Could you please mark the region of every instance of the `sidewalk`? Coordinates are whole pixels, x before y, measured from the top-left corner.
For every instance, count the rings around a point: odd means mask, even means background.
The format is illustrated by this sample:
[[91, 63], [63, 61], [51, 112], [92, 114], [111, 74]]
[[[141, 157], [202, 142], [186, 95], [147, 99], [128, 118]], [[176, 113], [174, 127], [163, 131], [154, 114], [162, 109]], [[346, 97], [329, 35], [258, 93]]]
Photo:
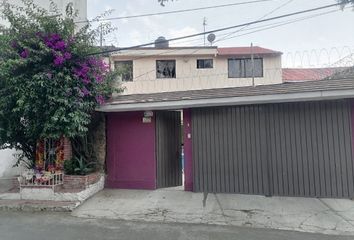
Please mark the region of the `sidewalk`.
[[342, 199], [323, 199], [255, 196], [251, 195], [225, 194], [208, 194], [203, 208], [204, 195], [200, 193], [195, 193], [166, 189], [154, 190], [156, 191], [132, 190], [103, 190], [72, 212], [73, 216], [91, 218], [104, 218], [135, 221], [185, 223], [210, 224], [237, 226], [244, 226], [260, 228], [267, 228], [339, 235], [354, 235], [354, 201]]

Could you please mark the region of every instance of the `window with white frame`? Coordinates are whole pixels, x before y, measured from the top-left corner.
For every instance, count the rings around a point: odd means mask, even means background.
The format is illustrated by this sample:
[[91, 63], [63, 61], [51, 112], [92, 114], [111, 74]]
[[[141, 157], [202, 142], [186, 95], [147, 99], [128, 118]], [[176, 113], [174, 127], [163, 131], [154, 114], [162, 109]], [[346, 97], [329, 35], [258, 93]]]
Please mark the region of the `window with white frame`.
[[119, 71], [118, 72], [118, 74], [122, 81], [126, 82], [133, 81], [133, 61], [115, 61], [114, 64], [115, 70]]
[[[244, 78], [259, 77], [263, 77], [263, 59], [261, 58], [254, 58], [253, 62], [255, 63], [253, 65], [252, 63], [252, 59], [250, 58], [242, 58], [237, 59], [228, 59], [228, 77], [231, 78]], [[253, 72], [252, 70], [253, 67]]]
[[176, 78], [176, 61], [174, 60], [157, 60], [156, 63], [156, 77], [159, 78]]
[[197, 69], [200, 69], [213, 68], [213, 59], [197, 59]]

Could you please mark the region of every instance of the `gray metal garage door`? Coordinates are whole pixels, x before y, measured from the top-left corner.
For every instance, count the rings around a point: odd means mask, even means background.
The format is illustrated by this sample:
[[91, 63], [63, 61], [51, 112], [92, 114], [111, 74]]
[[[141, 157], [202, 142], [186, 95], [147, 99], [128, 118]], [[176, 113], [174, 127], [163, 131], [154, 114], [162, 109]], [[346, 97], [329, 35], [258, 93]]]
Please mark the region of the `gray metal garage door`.
[[354, 196], [354, 185], [352, 147], [351, 106], [349, 101], [333, 101], [329, 102], [292, 103], [209, 108], [192, 109], [192, 128], [194, 175], [194, 191], [256, 194], [269, 195], [324, 197], [341, 197], [346, 198]]

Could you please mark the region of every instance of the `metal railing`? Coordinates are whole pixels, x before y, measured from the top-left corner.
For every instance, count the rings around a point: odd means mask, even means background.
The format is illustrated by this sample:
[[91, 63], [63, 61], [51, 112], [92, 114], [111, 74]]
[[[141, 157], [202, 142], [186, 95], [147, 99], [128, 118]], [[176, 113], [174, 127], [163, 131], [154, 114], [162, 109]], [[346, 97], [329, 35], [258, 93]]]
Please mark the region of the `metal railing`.
[[43, 174], [45, 175], [37, 174], [29, 175], [25, 176], [21, 176], [18, 178], [19, 184], [21, 189], [25, 187], [51, 187], [54, 191], [55, 186], [62, 185], [63, 185], [64, 181], [64, 174], [62, 173], [51, 173], [49, 174]]

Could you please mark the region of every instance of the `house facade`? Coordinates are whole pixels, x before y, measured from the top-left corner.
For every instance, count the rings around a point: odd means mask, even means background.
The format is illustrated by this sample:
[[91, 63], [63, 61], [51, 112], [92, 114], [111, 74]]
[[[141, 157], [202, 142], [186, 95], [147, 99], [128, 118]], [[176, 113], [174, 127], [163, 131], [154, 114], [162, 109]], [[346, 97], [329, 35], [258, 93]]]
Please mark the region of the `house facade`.
[[118, 69], [125, 72], [121, 78], [125, 89], [123, 93], [127, 95], [134, 94], [181, 91], [207, 89], [256, 85], [275, 84], [282, 83], [281, 52], [259, 47], [238, 47], [228, 48], [206, 47], [175, 47], [169, 48], [155, 47], [153, 48], [142, 48], [120, 51], [112, 55], [111, 60], [112, 68]]
[[[186, 191], [255, 194], [270, 196], [288, 196], [350, 198], [354, 197], [354, 89], [354, 78], [336, 78], [312, 81], [308, 79], [283, 82], [281, 68], [281, 52], [260, 48], [218, 48], [212, 47], [200, 49], [201, 55], [195, 55], [200, 48], [177, 48], [184, 54], [161, 56], [163, 51], [176, 51], [176, 49], [136, 49], [111, 56], [117, 68], [131, 70], [122, 72], [123, 83], [126, 88], [125, 93], [115, 96], [98, 110], [106, 114], [107, 140], [107, 174], [106, 188], [150, 189], [183, 186]], [[210, 72], [201, 76], [196, 74], [205, 70]]]

